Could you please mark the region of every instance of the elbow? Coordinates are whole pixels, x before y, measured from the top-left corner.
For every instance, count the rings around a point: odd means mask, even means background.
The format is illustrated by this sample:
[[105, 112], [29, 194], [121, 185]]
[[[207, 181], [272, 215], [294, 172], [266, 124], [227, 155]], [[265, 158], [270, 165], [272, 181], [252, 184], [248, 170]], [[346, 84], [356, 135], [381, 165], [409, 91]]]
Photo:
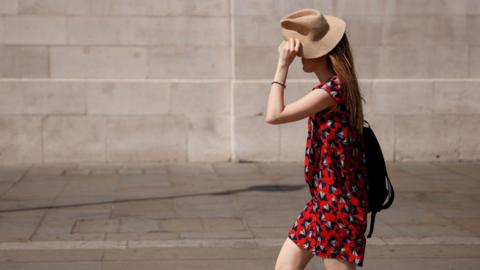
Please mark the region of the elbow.
[[277, 124], [277, 122], [275, 118], [271, 117], [267, 117], [264, 119], [266, 123], [274, 125], [275, 124]]

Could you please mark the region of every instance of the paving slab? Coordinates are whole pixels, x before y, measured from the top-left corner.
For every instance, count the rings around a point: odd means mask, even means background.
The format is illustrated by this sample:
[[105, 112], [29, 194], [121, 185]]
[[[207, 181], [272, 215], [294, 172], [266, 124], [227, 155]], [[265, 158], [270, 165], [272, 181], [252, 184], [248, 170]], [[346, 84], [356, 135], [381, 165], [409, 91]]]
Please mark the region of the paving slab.
[[[0, 167], [0, 269], [234, 269], [272, 269], [281, 246], [296, 218], [309, 198], [309, 192], [303, 178], [303, 164], [288, 162], [248, 163], [202, 163], [187, 164], [113, 164], [107, 165], [88, 163], [79, 165], [63, 164]], [[480, 269], [480, 163], [410, 161], [387, 163], [390, 177], [395, 188], [395, 200], [391, 207], [377, 215], [373, 237], [367, 239], [365, 269]], [[315, 256], [306, 269], [324, 269], [320, 258]]]

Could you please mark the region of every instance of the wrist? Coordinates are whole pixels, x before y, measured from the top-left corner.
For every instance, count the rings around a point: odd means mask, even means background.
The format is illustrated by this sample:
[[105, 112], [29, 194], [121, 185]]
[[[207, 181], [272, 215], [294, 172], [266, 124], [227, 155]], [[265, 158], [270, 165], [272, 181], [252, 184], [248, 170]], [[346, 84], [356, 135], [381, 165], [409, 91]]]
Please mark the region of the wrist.
[[289, 65], [287, 63], [280, 61], [277, 63], [277, 68], [282, 69], [288, 69]]

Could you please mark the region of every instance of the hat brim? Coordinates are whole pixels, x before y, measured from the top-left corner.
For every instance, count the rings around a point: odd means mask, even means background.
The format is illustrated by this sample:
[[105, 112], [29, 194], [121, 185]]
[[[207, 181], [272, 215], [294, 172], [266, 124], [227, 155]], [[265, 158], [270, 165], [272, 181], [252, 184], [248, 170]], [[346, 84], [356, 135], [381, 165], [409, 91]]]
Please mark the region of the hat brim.
[[329, 53], [338, 43], [341, 39], [345, 32], [346, 28], [346, 22], [339, 18], [334, 16], [324, 15], [330, 27], [329, 31], [325, 35], [321, 40], [317, 41], [309, 41], [302, 44], [302, 51], [298, 56], [308, 59], [317, 58], [325, 55]]
[[330, 28], [323, 38], [317, 41], [307, 40], [296, 32], [290, 30], [282, 29], [283, 35], [284, 40], [288, 40], [288, 38], [293, 37], [299, 39], [302, 45], [298, 55], [300, 57], [307, 59], [317, 58], [325, 55], [331, 51], [336, 46], [343, 36], [345, 32], [346, 28], [346, 22], [338, 17], [327, 15], [323, 15], [328, 23]]

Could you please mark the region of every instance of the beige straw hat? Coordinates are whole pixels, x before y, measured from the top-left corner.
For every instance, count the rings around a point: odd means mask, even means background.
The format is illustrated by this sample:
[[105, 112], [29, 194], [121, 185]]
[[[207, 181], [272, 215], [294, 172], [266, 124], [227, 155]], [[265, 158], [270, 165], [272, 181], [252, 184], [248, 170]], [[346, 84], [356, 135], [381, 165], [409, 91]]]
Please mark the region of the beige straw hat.
[[302, 45], [300, 50], [298, 56], [308, 59], [312, 58], [316, 58], [324, 55], [331, 51], [339, 42], [345, 32], [346, 26], [346, 22], [338, 17], [322, 14], [319, 10], [307, 8], [295, 11], [281, 18], [280, 22], [282, 35], [284, 40], [287, 40], [291, 37], [298, 38]]

